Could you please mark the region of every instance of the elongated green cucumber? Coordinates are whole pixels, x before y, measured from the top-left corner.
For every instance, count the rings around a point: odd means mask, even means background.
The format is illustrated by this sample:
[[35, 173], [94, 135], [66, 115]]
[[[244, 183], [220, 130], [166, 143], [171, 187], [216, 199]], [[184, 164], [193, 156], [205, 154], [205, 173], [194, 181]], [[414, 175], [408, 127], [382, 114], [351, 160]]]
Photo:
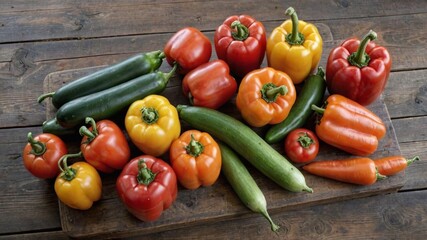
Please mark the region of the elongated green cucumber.
[[72, 81], [60, 88], [55, 92], [44, 94], [38, 98], [38, 103], [48, 97], [52, 97], [52, 104], [58, 109], [65, 103], [80, 97], [88, 95], [117, 85], [140, 76], [157, 70], [161, 65], [165, 56], [162, 51], [153, 51], [155, 52], [142, 53], [131, 57], [120, 62], [97, 71], [93, 73]]
[[267, 208], [267, 203], [264, 195], [248, 171], [235, 152], [223, 143], [218, 142], [221, 151], [222, 159], [222, 165], [221, 170], [224, 175], [242, 202], [250, 209], [254, 212], [262, 214], [269, 222], [271, 226], [271, 230], [276, 232], [279, 228], [272, 220], [268, 213]]
[[158, 71], [141, 76], [132, 80], [105, 90], [81, 97], [66, 103], [60, 107], [56, 113], [56, 119], [60, 125], [66, 128], [72, 128], [83, 125], [86, 117], [91, 117], [96, 121], [109, 118], [111, 117], [135, 101], [143, 98], [151, 94], [156, 94], [162, 92], [166, 87], [176, 68], [175, 66], [172, 71], [166, 74], [162, 72]]
[[247, 160], [262, 173], [282, 187], [293, 192], [299, 192], [303, 191], [312, 192], [313, 190], [307, 186], [303, 174], [284, 157], [267, 143], [256, 133], [246, 125], [234, 118], [226, 114], [220, 112], [216, 110], [200, 107], [184, 105], [178, 105], [177, 108], [180, 118], [195, 128], [209, 133], [225, 143]]
[[311, 109], [311, 105], [314, 104], [318, 106], [322, 104], [326, 88], [326, 83], [324, 78], [324, 74], [323, 70], [319, 67], [317, 72], [315, 75], [311, 75], [308, 79], [305, 80], [304, 85], [301, 91], [298, 95], [297, 99], [290, 112], [286, 119], [280, 123], [272, 126], [267, 132], [265, 136], [265, 140], [270, 144], [279, 142], [284, 139], [289, 132], [295, 129], [303, 126], [308, 120], [314, 111]]
[[42, 129], [43, 133], [50, 133], [59, 136], [75, 135], [80, 136], [77, 128], [65, 128], [60, 125], [56, 119], [57, 118], [51, 118], [53, 119], [46, 120], [42, 125]]

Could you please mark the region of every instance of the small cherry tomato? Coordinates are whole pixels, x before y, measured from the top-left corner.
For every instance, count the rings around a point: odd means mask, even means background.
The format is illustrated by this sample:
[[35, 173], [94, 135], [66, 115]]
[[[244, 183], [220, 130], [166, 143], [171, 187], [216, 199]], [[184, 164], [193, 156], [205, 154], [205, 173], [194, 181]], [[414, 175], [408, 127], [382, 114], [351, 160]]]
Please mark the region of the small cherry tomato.
[[288, 157], [292, 161], [296, 163], [306, 163], [314, 160], [318, 153], [319, 149], [319, 143], [318, 139], [315, 134], [311, 131], [307, 129], [301, 128], [297, 128], [289, 133], [286, 138], [284, 144], [285, 152]]

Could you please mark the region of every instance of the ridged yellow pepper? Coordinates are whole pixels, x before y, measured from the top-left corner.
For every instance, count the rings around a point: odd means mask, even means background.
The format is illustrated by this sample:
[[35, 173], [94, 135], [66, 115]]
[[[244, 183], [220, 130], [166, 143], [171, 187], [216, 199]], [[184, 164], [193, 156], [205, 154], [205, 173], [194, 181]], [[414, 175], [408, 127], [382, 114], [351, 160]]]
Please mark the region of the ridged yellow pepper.
[[181, 127], [177, 111], [175, 107], [171, 105], [167, 98], [162, 96], [153, 94], [148, 96], [141, 100], [138, 100], [132, 103], [127, 112], [125, 119], [125, 128], [132, 142], [145, 154], [155, 156], [159, 156], [165, 153], [169, 148], [173, 140], [177, 139], [179, 136], [181, 131]]
[[291, 16], [291, 20], [286, 20], [278, 27], [273, 30], [267, 41], [266, 55], [267, 53], [268, 66], [287, 73], [291, 78], [294, 84], [301, 83], [312, 72], [317, 68], [321, 57], [323, 44], [322, 38], [318, 30], [315, 25], [307, 23], [298, 19], [297, 15], [294, 9], [291, 7], [286, 10], [286, 15]]

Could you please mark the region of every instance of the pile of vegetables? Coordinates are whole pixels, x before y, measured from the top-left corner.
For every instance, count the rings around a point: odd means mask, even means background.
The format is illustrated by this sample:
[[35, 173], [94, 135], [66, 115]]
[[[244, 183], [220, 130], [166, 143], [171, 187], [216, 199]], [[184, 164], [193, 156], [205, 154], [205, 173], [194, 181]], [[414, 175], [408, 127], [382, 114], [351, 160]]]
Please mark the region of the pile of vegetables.
[[[391, 58], [386, 49], [373, 43], [377, 35], [372, 30], [362, 40], [348, 39], [330, 52], [325, 72], [319, 65], [322, 52], [322, 39], [315, 25], [299, 20], [294, 8], [288, 8], [286, 14], [292, 18], [285, 21], [268, 36], [262, 23], [247, 15], [230, 16], [216, 30], [213, 43], [198, 29], [189, 26], [176, 32], [164, 46], [164, 50], [142, 53], [71, 82], [52, 93], [43, 94], [38, 101], [51, 97], [53, 105], [57, 108], [55, 117], [43, 123], [43, 133], [34, 138], [30, 132], [23, 152], [24, 166], [37, 178], [56, 178], [55, 191], [59, 199], [69, 207], [82, 210], [89, 209], [93, 203], [101, 199], [102, 180], [98, 172], [109, 173], [120, 171], [116, 184], [118, 196], [131, 214], [143, 221], [153, 221], [159, 218], [162, 212], [171, 206], [177, 197], [178, 185], [191, 190], [214, 185], [222, 172], [238, 196], [248, 208], [265, 216], [275, 232], [279, 228], [268, 215], [266, 198], [240, 159], [245, 160], [284, 189], [293, 192], [314, 192], [306, 183], [302, 170], [315, 175], [353, 184], [368, 185], [401, 171], [418, 158], [406, 159], [401, 156], [390, 156], [374, 160], [367, 157], [377, 150], [378, 144], [386, 133], [386, 127], [381, 119], [365, 107], [377, 99], [386, 84], [391, 66]], [[189, 100], [189, 105], [172, 105], [166, 97], [160, 95], [167, 86], [170, 78], [176, 74], [182, 79], [182, 95]], [[319, 140], [353, 156], [346, 159], [316, 160], [320, 145]], [[68, 153], [66, 144], [59, 137], [68, 134], [81, 134], [80, 153]], [[242, 117], [242, 122], [218, 110], [235, 97], [235, 105]], [[123, 129], [109, 119], [127, 109]], [[171, 67], [170, 72], [164, 73], [159, 70], [165, 58]], [[133, 144], [142, 153], [132, 158], [129, 144]], [[282, 143], [285, 156], [271, 147], [275, 143]], [[259, 127], [267, 127], [266, 135], [262, 136], [253, 130]], [[182, 132], [181, 122], [187, 123], [192, 129]], [[66, 162], [69, 158], [79, 158], [72, 166]], [[219, 59], [211, 59], [213, 45]], [[269, 66], [260, 68], [265, 55]], [[315, 118], [313, 129], [304, 128]], [[168, 162], [162, 159], [168, 153]]]

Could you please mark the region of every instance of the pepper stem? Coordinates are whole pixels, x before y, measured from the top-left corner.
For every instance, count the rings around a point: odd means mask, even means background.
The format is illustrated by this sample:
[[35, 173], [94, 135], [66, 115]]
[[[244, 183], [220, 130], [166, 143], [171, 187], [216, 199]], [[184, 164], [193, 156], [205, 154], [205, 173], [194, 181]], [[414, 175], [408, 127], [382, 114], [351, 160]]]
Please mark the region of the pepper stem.
[[416, 156], [410, 159], [405, 160], [407, 161], [407, 165], [409, 165], [416, 161], [420, 160], [420, 157], [418, 156]]
[[37, 102], [40, 103], [45, 99], [49, 97], [53, 97], [55, 93], [56, 92], [51, 92], [49, 93], [44, 94], [40, 95], [37, 99]]
[[[74, 179], [77, 173], [77, 170], [72, 168], [68, 166], [67, 161], [69, 157], [73, 158], [74, 157], [80, 157], [82, 156], [82, 152], [78, 152], [80, 153], [72, 154], [66, 154], [61, 157], [58, 162], [58, 166], [61, 171], [61, 173], [59, 176], [67, 181], [70, 181]], [[62, 164], [63, 166], [63, 167], [61, 166]]]
[[198, 157], [202, 152], [203, 154], [204, 146], [199, 141], [195, 140], [194, 136], [195, 135], [191, 134], [191, 139], [189, 143], [185, 148], [187, 153], [188, 154], [194, 157]]
[[306, 148], [310, 147], [310, 145], [314, 144], [314, 140], [308, 136], [308, 135], [305, 131], [304, 135], [298, 137], [297, 141], [298, 141], [300, 145], [304, 148]]
[[151, 107], [145, 107], [141, 109], [143, 123], [144, 122], [148, 124], [151, 124], [156, 123], [159, 117], [159, 113], [158, 112], [155, 108]]
[[95, 120], [94, 119], [90, 117], [86, 117], [85, 121], [87, 125], [88, 124], [90, 123], [92, 128], [92, 131], [91, 131], [85, 126], [80, 127], [79, 132], [80, 135], [83, 136], [87, 136], [88, 140], [87, 141], [88, 144], [90, 142], [98, 136], [98, 132]]
[[268, 103], [275, 102], [278, 96], [287, 94], [288, 90], [286, 86], [285, 85], [277, 86], [275, 84], [271, 83], [267, 83], [265, 84], [264, 84], [261, 90], [261, 95], [264, 100]]
[[289, 7], [286, 11], [285, 13], [287, 16], [291, 16], [292, 24], [292, 33], [288, 34], [286, 37], [286, 42], [287, 42], [291, 45], [302, 45], [304, 42], [304, 35], [298, 31], [298, 26], [299, 22], [298, 17], [294, 8], [293, 7]]
[[30, 144], [32, 148], [33, 149], [29, 152], [35, 155], [39, 156], [45, 153], [46, 151], [46, 146], [43, 142], [39, 141], [37, 141], [32, 137], [32, 133], [30, 131], [27, 136], [28, 141]]
[[170, 72], [165, 74], [165, 78], [168, 80], [172, 77], [178, 67], [178, 63], [175, 62], [171, 71]]
[[372, 30], [370, 30], [364, 37], [359, 46], [357, 51], [351, 54], [348, 58], [349, 63], [354, 66], [356, 66], [360, 68], [367, 66], [369, 64], [370, 58], [368, 54], [366, 52], [366, 48], [369, 42], [376, 39], [377, 37], [377, 33]]
[[234, 31], [231, 33], [234, 40], [236, 40], [243, 41], [247, 39], [249, 35], [249, 29], [238, 20], [232, 22], [231, 27]]
[[311, 109], [317, 113], [318, 114], [323, 115], [325, 111], [325, 109], [317, 106], [313, 104], [311, 105]]
[[140, 159], [138, 162], [138, 169], [137, 180], [139, 184], [149, 185], [152, 181], [154, 181], [156, 174], [154, 173], [149, 169], [148, 169], [144, 159]]

